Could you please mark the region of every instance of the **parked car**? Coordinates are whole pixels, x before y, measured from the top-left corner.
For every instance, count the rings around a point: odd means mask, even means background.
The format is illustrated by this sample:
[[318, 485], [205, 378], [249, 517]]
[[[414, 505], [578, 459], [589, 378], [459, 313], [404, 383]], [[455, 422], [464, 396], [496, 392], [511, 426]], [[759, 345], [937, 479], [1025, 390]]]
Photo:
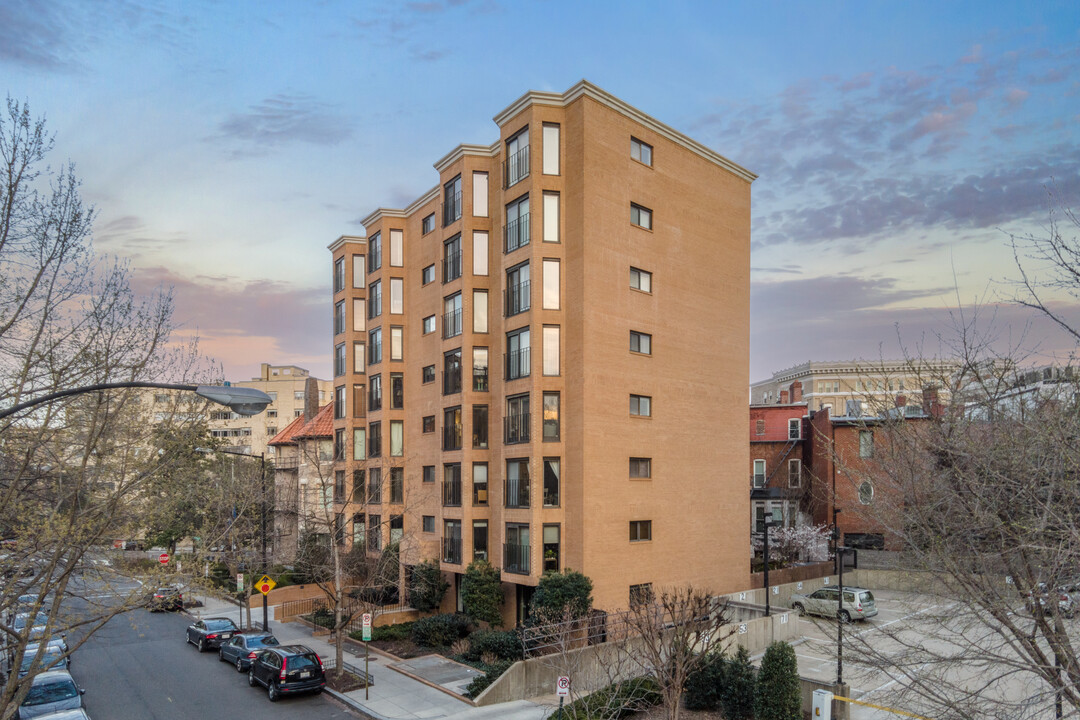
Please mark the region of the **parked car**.
[[77, 686], [71, 675], [64, 669], [42, 673], [34, 677], [31, 687], [23, 703], [19, 706], [18, 715], [19, 720], [38, 717], [63, 710], [83, 708], [82, 696], [86, 691]]
[[259, 651], [268, 647], [281, 646], [276, 637], [269, 633], [241, 633], [221, 645], [219, 649], [219, 661], [235, 664], [237, 672], [243, 672], [249, 669], [251, 662]]
[[275, 703], [282, 695], [309, 692], [317, 694], [322, 692], [326, 684], [322, 661], [315, 652], [303, 645], [288, 645], [263, 649], [252, 659], [248, 674], [248, 684], [253, 687], [258, 684], [266, 687], [270, 701]]
[[148, 599], [147, 607], [151, 612], [160, 611], [178, 611], [183, 609], [183, 595], [179, 587], [173, 586], [164, 586], [158, 588], [152, 593]]
[[[824, 587], [810, 594], [792, 594], [791, 599], [792, 608], [800, 615], [809, 614], [836, 618], [840, 590], [836, 587]], [[843, 606], [840, 612], [841, 621], [864, 620], [878, 614], [873, 593], [868, 589], [844, 586], [843, 591]]]
[[222, 617], [213, 617], [200, 620], [188, 627], [186, 633], [187, 642], [194, 644], [200, 652], [219, 647], [224, 642], [229, 640], [240, 630], [231, 619]]
[[[64, 657], [68, 649], [66, 642], [62, 639], [47, 641], [40, 667], [46, 670], [51, 670], [55, 669], [66, 670], [70, 668], [70, 656]], [[40, 647], [40, 643], [33, 643], [26, 646], [18, 672], [18, 678], [27, 675]]]
[[1030, 613], [1034, 614], [1037, 605], [1045, 615], [1059, 613], [1064, 617], [1069, 618], [1073, 617], [1076, 611], [1076, 602], [1064, 586], [1051, 591], [1045, 582], [1039, 582], [1034, 589], [1025, 595], [1025, 609]]
[[67, 710], [47, 714], [43, 716], [38, 716], [40, 720], [92, 720], [83, 708]]
[[15, 615], [11, 623], [17, 633], [22, 633], [29, 625], [30, 629], [29, 640], [35, 640], [44, 636], [48, 621], [48, 617], [45, 613], [39, 612], [35, 614], [27, 612], [23, 612]]

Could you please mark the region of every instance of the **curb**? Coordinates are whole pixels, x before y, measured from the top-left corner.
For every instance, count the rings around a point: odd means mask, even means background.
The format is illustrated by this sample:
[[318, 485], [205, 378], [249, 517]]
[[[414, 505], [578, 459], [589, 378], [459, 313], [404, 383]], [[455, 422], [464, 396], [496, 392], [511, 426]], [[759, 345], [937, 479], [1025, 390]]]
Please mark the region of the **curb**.
[[361, 716], [367, 720], [388, 720], [381, 716], [373, 714], [357, 702], [344, 694], [326, 687], [323, 692], [337, 699], [350, 708], [358, 712]]

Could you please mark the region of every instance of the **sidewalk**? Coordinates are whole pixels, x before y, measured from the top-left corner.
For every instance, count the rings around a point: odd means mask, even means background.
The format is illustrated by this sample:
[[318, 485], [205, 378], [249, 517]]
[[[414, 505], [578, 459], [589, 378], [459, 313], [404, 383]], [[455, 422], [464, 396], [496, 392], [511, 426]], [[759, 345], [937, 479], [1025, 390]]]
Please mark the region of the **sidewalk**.
[[[399, 661], [372, 650], [368, 670], [375, 681], [370, 688], [334, 695], [375, 720], [488, 720], [496, 718], [508, 720], [542, 720], [554, 710], [547, 706], [524, 700], [479, 708], [398, 671], [392, 666]], [[326, 659], [335, 657], [335, 649], [325, 636], [315, 637], [307, 626], [297, 622], [276, 623], [270, 608], [270, 630], [282, 644], [304, 644]], [[194, 596], [204, 604], [202, 608], [190, 608], [186, 612], [195, 617], [230, 617], [240, 626], [247, 613], [240, 607], [222, 600], [200, 596]], [[345, 647], [345, 662], [361, 669], [365, 666], [363, 653], [358, 656]], [[261, 608], [251, 610], [253, 624], [261, 624], [262, 612]]]

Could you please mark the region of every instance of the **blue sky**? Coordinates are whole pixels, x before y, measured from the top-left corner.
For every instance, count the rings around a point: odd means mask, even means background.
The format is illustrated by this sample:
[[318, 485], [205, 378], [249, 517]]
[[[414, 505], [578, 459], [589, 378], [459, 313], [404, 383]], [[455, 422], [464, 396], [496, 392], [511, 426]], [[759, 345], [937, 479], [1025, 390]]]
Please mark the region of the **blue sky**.
[[[1080, 204], [1080, 3], [519, 2], [439, 0], [427, 2], [83, 2], [0, 0], [0, 88], [46, 117], [58, 140], [54, 164], [67, 157], [76, 163], [86, 198], [97, 206], [96, 248], [130, 259], [138, 287], [173, 286], [183, 333], [199, 333], [205, 350], [223, 362], [228, 379], [249, 378], [263, 361], [299, 364], [326, 378], [330, 368], [329, 245], [338, 235], [363, 231], [357, 221], [378, 206], [403, 206], [438, 182], [432, 164], [460, 142], [490, 143], [498, 132], [491, 118], [527, 90], [565, 90], [583, 77], [759, 174], [753, 186], [751, 380], [802, 361], [897, 356], [902, 345], [941, 352], [936, 334], [949, 331], [951, 308], [978, 300], [994, 313], [1002, 338], [1035, 347], [1040, 360], [1065, 356], [1073, 345], [1049, 325], [1008, 303], [1016, 275], [1006, 232], [1043, 232], [1051, 203]], [[1080, 322], [1080, 312], [1061, 297], [1061, 311]]]

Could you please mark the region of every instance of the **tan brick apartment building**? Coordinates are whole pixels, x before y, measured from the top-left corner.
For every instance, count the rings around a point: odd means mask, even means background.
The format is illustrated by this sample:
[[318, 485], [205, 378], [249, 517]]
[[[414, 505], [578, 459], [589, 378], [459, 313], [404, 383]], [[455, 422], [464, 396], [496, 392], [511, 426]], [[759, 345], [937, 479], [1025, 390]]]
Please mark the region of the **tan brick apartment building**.
[[543, 571], [573, 567], [593, 579], [595, 606], [614, 611], [652, 588], [689, 583], [721, 593], [748, 585], [749, 506], [743, 470], [748, 464], [742, 378], [748, 377], [750, 187], [755, 175], [584, 80], [564, 93], [528, 92], [494, 118], [500, 137], [491, 145], [460, 145], [436, 163], [439, 184], [403, 210], [378, 209], [363, 220], [367, 237], [342, 237], [333, 243], [336, 470], [353, 501], [340, 507], [354, 539], [377, 545], [399, 537], [405, 564], [436, 556], [452, 582], [446, 608], [457, 602], [460, 575], [474, 558], [486, 558], [502, 570], [508, 622], [520, 619]]

